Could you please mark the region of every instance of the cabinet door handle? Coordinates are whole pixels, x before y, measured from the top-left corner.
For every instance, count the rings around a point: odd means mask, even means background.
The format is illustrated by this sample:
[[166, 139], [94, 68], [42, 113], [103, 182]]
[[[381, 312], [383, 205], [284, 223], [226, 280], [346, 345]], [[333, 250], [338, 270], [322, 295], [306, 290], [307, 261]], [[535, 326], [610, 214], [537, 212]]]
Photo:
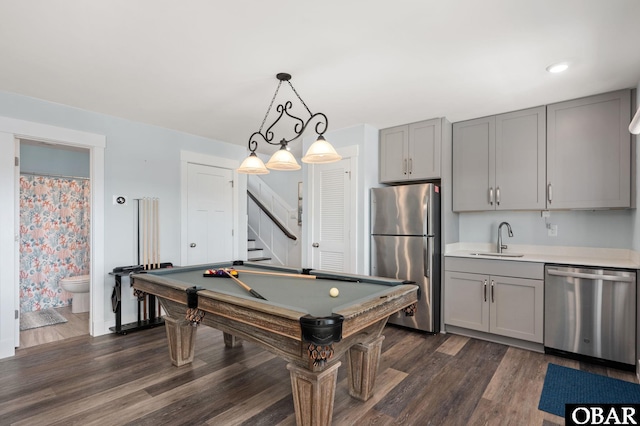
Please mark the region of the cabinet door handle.
[[496, 189], [496, 204], [499, 205], [500, 205], [500, 189], [498, 186]]
[[412, 158], [410, 158], [409, 161], [409, 174], [412, 174]]
[[552, 185], [550, 182], [548, 185], [548, 201], [551, 205], [552, 199]]
[[403, 174], [406, 175], [407, 173], [407, 159], [404, 159], [403, 162]]
[[494, 293], [494, 289], [495, 281], [493, 280], [491, 280], [491, 303], [495, 303]]
[[494, 195], [493, 187], [490, 187], [489, 190], [489, 202], [493, 207]]
[[485, 279], [483, 283], [483, 288], [484, 302], [488, 301], [487, 300], [487, 280]]

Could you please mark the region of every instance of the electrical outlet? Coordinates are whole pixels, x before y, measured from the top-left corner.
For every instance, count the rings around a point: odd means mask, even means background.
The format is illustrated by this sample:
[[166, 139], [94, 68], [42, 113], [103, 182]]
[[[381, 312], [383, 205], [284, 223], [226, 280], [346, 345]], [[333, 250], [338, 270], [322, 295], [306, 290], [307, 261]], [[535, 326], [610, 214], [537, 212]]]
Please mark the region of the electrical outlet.
[[127, 196], [121, 195], [113, 195], [113, 205], [127, 205], [127, 200], [128, 202]]
[[554, 224], [549, 224], [548, 227], [548, 236], [552, 237], [556, 237], [558, 234], [558, 225]]

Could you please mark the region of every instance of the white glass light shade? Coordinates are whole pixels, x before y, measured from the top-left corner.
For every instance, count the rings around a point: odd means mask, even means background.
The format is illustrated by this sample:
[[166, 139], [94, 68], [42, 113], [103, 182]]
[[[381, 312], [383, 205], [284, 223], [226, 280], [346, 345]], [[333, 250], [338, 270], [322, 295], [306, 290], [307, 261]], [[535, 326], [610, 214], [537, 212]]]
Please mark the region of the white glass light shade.
[[569, 65], [568, 63], [564, 62], [560, 63], [553, 64], [547, 67], [546, 70], [551, 73], [560, 73], [568, 69]]
[[283, 171], [290, 170], [298, 170], [302, 168], [297, 162], [294, 157], [289, 151], [284, 148], [280, 148], [277, 152], [273, 154], [269, 161], [267, 162], [266, 167], [273, 170], [279, 170]]
[[268, 174], [269, 172], [262, 161], [253, 151], [242, 163], [238, 170], [236, 170], [240, 173], [249, 174]]
[[321, 134], [316, 141], [310, 146], [305, 155], [301, 160], [306, 163], [313, 163], [318, 164], [335, 162], [341, 160], [342, 158], [336, 151], [330, 143], [326, 141], [324, 137]]
[[629, 126], [629, 130], [631, 134], [640, 134], [640, 108], [639, 108], [636, 113]]

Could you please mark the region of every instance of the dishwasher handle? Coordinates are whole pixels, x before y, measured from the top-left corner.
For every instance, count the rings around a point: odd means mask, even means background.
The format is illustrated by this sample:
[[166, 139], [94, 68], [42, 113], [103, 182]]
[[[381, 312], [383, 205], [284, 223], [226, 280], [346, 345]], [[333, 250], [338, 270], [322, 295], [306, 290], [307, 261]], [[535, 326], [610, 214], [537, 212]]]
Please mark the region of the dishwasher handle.
[[582, 273], [565, 271], [554, 269], [547, 269], [547, 273], [550, 275], [559, 276], [597, 280], [608, 281], [627, 282], [631, 283], [635, 282], [635, 277], [622, 276], [612, 275], [603, 275], [587, 273]]

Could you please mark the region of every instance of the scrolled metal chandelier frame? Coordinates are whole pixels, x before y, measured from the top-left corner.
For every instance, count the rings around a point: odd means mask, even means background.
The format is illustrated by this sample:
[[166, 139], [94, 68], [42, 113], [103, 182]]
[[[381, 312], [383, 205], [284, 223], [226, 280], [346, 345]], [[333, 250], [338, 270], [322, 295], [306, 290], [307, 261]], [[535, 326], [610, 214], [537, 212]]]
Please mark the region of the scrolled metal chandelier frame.
[[[288, 149], [288, 144], [301, 137], [312, 122], [317, 120], [314, 129], [319, 138], [310, 147], [302, 161], [306, 163], [327, 163], [339, 161], [341, 158], [323, 136], [328, 128], [328, 117], [322, 112], [312, 113], [290, 81], [291, 75], [287, 73], [278, 73], [276, 76], [279, 82], [273, 97], [259, 129], [250, 136], [248, 143], [250, 154], [243, 162], [238, 171], [242, 173], [255, 174], [262, 174], [269, 173], [268, 169], [279, 170], [297, 170], [301, 168]], [[291, 110], [293, 103], [288, 100], [275, 106], [278, 115], [272, 124], [263, 132], [265, 124], [283, 82], [287, 82], [300, 102], [308, 112], [309, 116], [306, 120], [293, 114]], [[275, 141], [274, 127], [283, 119], [288, 119], [294, 120], [292, 127], [294, 134], [291, 138], [282, 137], [279, 141]], [[280, 145], [280, 149], [274, 154], [265, 166], [256, 153], [260, 141], [275, 146]]]

